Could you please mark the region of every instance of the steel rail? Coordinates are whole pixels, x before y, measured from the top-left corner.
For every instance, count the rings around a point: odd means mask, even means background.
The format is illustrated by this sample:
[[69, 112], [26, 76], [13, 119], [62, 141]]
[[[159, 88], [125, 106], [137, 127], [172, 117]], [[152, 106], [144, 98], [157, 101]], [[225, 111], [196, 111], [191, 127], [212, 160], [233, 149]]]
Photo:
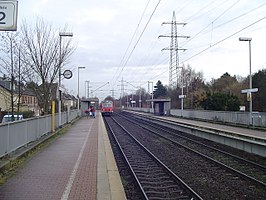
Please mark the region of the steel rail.
[[[162, 127], [167, 128], [171, 130], [175, 130], [175, 129], [170, 127], [166, 127], [162, 125], [158, 124], [155, 124], [154, 121], [154, 120], [158, 121], [155, 119], [153, 117], [153, 121], [148, 121], [150, 122], [156, 125], [157, 125], [157, 127], [155, 127], [155, 126], [148, 123], [146, 123], [147, 125], [163, 131], [168, 133], [169, 134], [180, 137], [180, 138], [185, 139], [187, 140], [203, 146], [207, 148], [211, 149], [220, 153], [227, 155], [244, 162], [248, 163], [264, 170], [266, 170], [266, 166], [264, 166], [254, 162], [240, 157], [227, 152], [216, 148], [205, 144], [201, 142], [197, 141], [187, 137], [180, 135], [177, 134], [166, 130], [162, 128], [161, 128]], [[160, 122], [164, 123], [169, 124], [168, 122], [166, 121], [158, 120]], [[143, 120], [139, 119], [143, 124], [144, 123]], [[134, 119], [138, 119], [139, 118], [136, 118], [133, 116]], [[170, 124], [171, 125], [176, 125], [171, 123]], [[147, 117], [143, 117], [144, 119]], [[159, 129], [158, 127], [159, 125], [160, 127]], [[149, 119], [148, 116], [147, 119]], [[119, 115], [122, 116], [124, 115]], [[132, 122], [134, 122], [133, 120]]]
[[[147, 153], [148, 153], [149, 157], [150, 155], [154, 161], [155, 161], [166, 170], [168, 174], [169, 174], [175, 178], [176, 182], [180, 184], [181, 183], [183, 188], [189, 193], [193, 196], [193, 199], [202, 199], [200, 200], [204, 199], [191, 188], [180, 178], [172, 171], [161, 161], [140, 142], [129, 132], [128, 132], [124, 126], [123, 126], [116, 120], [112, 117], [111, 117], [118, 126], [126, 133]], [[139, 181], [138, 182], [139, 184]]]
[[[186, 146], [178, 142], [160, 134], [144, 126], [138, 125], [140, 124], [134, 123], [136, 124], [143, 128], [169, 141], [186, 149], [196, 154], [201, 156], [206, 159], [211, 161], [232, 172], [237, 174], [241, 177], [253, 182], [257, 185], [259, 185], [265, 188], [266, 190], [266, 185], [265, 183], [254, 178], [242, 172], [224, 164], [223, 163], [212, 158]], [[133, 122], [135, 121], [130, 121]]]
[[141, 184], [138, 179], [137, 176], [134, 171], [122, 148], [113, 130], [111, 126], [107, 121], [105, 118], [103, 118], [105, 122], [105, 123], [110, 131], [117, 145], [119, 150], [123, 156], [123, 158], [126, 162], [128, 167], [129, 167], [130, 171], [134, 178], [134, 179], [136, 182], [138, 186], [141, 191], [142, 195], [143, 195], [144, 199], [148, 200], [148, 198], [142, 186], [141, 185]]

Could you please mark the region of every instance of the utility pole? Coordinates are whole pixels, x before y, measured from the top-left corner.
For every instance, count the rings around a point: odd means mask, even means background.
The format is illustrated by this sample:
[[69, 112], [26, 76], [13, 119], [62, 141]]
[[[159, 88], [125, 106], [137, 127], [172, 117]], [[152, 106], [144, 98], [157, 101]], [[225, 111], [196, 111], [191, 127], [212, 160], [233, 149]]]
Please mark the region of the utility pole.
[[[19, 114], [20, 110], [21, 92], [21, 59], [20, 55], [21, 45], [19, 45], [18, 54], [18, 69], [19, 67], [18, 72], [19, 77], [17, 78], [19, 78], [18, 85], [18, 98], [17, 111], [18, 113], [16, 114]], [[17, 116], [18, 118], [18, 115]]]
[[143, 107], [142, 106], [142, 100], [141, 96], [142, 96], [141, 92], [141, 88], [140, 87], [139, 94], [139, 108]]
[[148, 81], [148, 90], [150, 94], [150, 82], [152, 84], [151, 91], [151, 100], [152, 98], [151, 105], [151, 109], [153, 109], [153, 103], [154, 105], [153, 98], [154, 96], [153, 91], [153, 82], [152, 81]]
[[90, 86], [90, 81], [85, 81], [85, 97], [88, 98], [89, 98], [90, 94], [89, 96], [90, 88], [89, 90]]
[[114, 89], [112, 89], [111, 92], [111, 96], [113, 99], [114, 100], [115, 100], [114, 91]]
[[11, 64], [11, 113], [12, 117], [11, 115], [11, 120], [14, 121], [14, 68], [13, 53], [13, 37], [11, 36], [9, 37], [10, 41], [10, 45], [12, 46], [10, 46], [11, 50], [10, 48]]
[[[173, 15], [172, 20], [171, 22], [163, 22], [162, 25], [166, 24], [170, 24], [171, 26], [171, 35], [169, 36], [161, 35], [158, 37], [167, 37], [171, 38], [170, 45], [171, 46], [167, 48], [163, 48], [162, 51], [165, 50], [170, 50], [169, 72], [169, 86], [173, 88], [175, 86], [174, 75], [178, 74], [178, 69], [181, 69], [180, 77], [181, 87], [181, 95], [179, 95], [179, 97], [181, 100], [181, 118], [183, 115], [183, 107], [184, 103], [183, 101], [184, 97], [183, 90], [183, 67], [180, 67], [179, 64], [179, 60], [178, 51], [181, 50], [185, 51], [187, 49], [179, 48], [178, 46], [178, 42], [177, 38], [189, 38], [189, 36], [181, 36], [177, 35], [177, 25], [181, 25], [185, 26], [187, 24], [185, 23], [178, 23], [176, 22], [175, 11], [173, 11]], [[178, 75], [176, 81], [176, 86], [178, 86]]]
[[124, 83], [123, 76], [121, 82], [121, 87], [120, 100], [120, 108], [122, 111], [122, 99], [124, 95]]

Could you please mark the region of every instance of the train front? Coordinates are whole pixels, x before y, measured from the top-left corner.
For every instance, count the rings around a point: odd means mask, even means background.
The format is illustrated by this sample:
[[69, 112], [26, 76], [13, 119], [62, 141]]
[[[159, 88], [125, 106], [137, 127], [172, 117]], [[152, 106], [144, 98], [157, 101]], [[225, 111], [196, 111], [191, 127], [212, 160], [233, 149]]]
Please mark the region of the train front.
[[111, 101], [103, 101], [101, 104], [101, 111], [102, 115], [110, 115], [112, 114], [114, 109], [113, 106], [113, 102]]

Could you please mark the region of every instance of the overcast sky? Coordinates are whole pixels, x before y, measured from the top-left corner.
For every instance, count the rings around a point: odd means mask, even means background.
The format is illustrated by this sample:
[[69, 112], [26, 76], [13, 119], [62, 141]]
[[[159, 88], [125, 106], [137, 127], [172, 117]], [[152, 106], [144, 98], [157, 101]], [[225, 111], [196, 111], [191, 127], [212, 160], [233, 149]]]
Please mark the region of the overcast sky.
[[252, 72], [254, 73], [266, 67], [266, 0], [260, 0], [139, 0], [30, 0], [19, 1], [18, 24], [18, 32], [22, 19], [33, 23], [38, 16], [52, 24], [55, 29], [64, 28], [67, 24], [69, 32], [73, 32], [73, 43], [77, 47], [70, 64], [64, 68], [73, 70], [73, 79], [62, 81], [66, 88], [75, 95], [77, 94], [77, 66], [83, 66], [87, 69], [80, 69], [80, 96], [85, 96], [85, 81], [90, 81], [91, 91], [97, 90], [92, 94], [102, 98], [111, 95], [113, 90], [116, 97], [120, 96], [121, 80], [127, 81], [125, 88], [130, 94], [132, 89], [137, 89], [131, 86], [148, 88], [148, 81], [156, 82], [160, 79], [165, 86], [169, 81], [169, 51], [160, 51], [170, 46], [170, 38], [158, 38], [159, 35], [169, 35], [171, 31], [171, 25], [162, 25], [163, 22], [171, 22], [174, 10], [177, 22], [186, 22], [187, 26], [178, 26], [178, 35], [190, 36], [190, 39], [178, 38], [179, 47], [188, 49], [184, 52], [179, 50], [180, 65], [189, 65], [198, 72], [202, 72], [206, 81], [219, 77], [226, 72], [232, 75], [249, 76], [248, 42], [240, 42], [238, 37], [252, 37]]

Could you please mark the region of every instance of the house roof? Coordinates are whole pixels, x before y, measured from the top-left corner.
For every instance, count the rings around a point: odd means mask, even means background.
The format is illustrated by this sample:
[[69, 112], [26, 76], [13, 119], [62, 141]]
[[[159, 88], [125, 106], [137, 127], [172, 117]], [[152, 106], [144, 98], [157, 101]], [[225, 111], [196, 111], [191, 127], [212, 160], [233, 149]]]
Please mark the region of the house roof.
[[0, 78], [0, 86], [6, 90], [10, 91], [10, 82], [6, 80], [5, 80], [2, 78]]
[[[6, 90], [10, 92], [11, 92], [11, 80], [8, 78], [6, 78], [0, 77], [0, 86]], [[35, 96], [37, 96], [28, 88], [24, 88], [26, 87], [21, 86], [20, 91], [22, 95]], [[15, 86], [14, 91], [15, 94], [18, 94], [19, 93], [19, 89], [18, 85], [13, 85]]]
[[[11, 82], [10, 78], [6, 77], [0, 77], [0, 87], [1, 87], [6, 90], [10, 92], [11, 92]], [[20, 89], [21, 89], [21, 94], [24, 95], [33, 96], [37, 96], [39, 100], [41, 100], [40, 95], [41, 97], [40, 93], [39, 95], [30, 89], [22, 86]], [[56, 100], [57, 92], [58, 83], [52, 83], [50, 87], [51, 98]], [[76, 100], [77, 98], [75, 96], [68, 94], [62, 92], [62, 98], [68, 100]], [[16, 94], [20, 93], [19, 92], [19, 89], [17, 85], [15, 85], [14, 92]], [[41, 87], [41, 86], [42, 85], [38, 86]]]
[[62, 98], [66, 100], [75, 100], [76, 98], [72, 95], [64, 93], [62, 93]]

